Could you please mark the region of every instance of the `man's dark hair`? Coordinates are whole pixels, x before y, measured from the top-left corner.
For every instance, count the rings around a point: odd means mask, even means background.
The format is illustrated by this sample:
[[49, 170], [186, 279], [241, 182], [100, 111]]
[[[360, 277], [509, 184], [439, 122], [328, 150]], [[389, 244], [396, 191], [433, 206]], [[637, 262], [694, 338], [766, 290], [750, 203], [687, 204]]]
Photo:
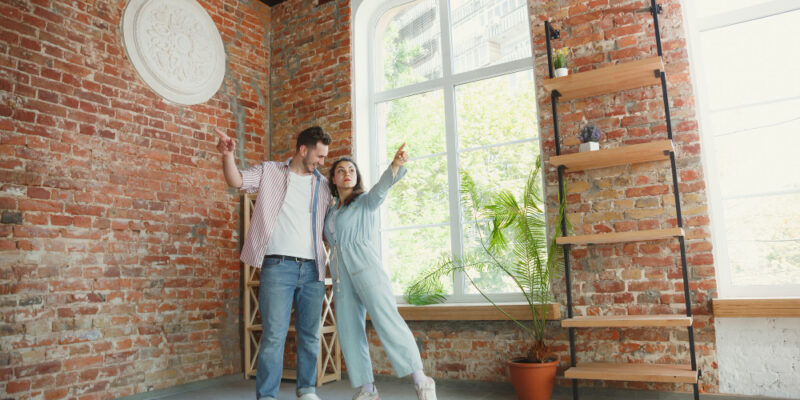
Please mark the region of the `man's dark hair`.
[[322, 128], [318, 126], [313, 126], [302, 131], [297, 137], [296, 150], [297, 152], [303, 144], [309, 149], [316, 147], [317, 143], [322, 142], [325, 146], [330, 145], [332, 139], [330, 135], [324, 132]]

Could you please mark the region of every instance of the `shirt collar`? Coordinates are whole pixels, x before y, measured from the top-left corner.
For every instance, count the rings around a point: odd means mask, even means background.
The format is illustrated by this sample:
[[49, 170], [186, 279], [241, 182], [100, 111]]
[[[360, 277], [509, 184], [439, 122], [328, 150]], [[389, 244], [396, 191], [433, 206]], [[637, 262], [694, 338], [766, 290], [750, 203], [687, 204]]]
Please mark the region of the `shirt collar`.
[[[288, 169], [293, 157], [290, 157], [290, 158], [281, 165], [285, 166]], [[313, 174], [315, 176], [318, 178], [321, 178], [322, 176], [320, 172], [316, 169], [314, 169]]]

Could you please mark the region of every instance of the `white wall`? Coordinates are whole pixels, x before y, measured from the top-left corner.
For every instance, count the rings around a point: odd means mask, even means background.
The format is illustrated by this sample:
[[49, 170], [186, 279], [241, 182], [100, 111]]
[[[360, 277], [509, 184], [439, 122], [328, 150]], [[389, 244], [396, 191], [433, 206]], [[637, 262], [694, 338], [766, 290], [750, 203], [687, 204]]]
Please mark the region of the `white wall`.
[[720, 393], [800, 399], [800, 318], [718, 318], [715, 322]]

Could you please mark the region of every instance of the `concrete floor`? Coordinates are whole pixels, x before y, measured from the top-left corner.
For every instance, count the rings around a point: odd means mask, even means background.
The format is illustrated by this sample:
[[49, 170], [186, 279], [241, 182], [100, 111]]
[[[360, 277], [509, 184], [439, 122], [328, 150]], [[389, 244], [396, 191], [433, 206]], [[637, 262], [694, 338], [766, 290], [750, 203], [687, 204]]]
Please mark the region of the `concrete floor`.
[[[253, 400], [255, 396], [255, 379], [245, 380], [242, 375], [237, 374], [184, 385], [177, 387], [125, 397], [124, 400]], [[517, 400], [511, 384], [505, 383], [467, 382], [437, 380], [437, 396], [439, 400]], [[580, 400], [693, 400], [692, 394], [594, 389], [581, 389]], [[376, 384], [383, 400], [416, 400], [416, 396], [410, 380], [402, 380], [390, 377], [377, 377]], [[350, 400], [355, 392], [346, 380], [324, 384], [316, 390], [322, 400]], [[295, 399], [295, 382], [284, 380], [281, 384], [278, 400], [288, 400]], [[700, 395], [702, 400], [758, 400], [767, 398], [746, 396]], [[557, 388], [551, 400], [572, 400], [571, 390], [567, 388]]]
[[[255, 379], [246, 380], [240, 375], [213, 379], [183, 386], [184, 390], [178, 391], [173, 388], [151, 393], [146, 393], [122, 398], [126, 400], [143, 400], [147, 399], [176, 400], [255, 400]], [[454, 399], [473, 400], [515, 400], [516, 397], [510, 385], [503, 385], [476, 390], [470, 387], [454, 387], [447, 383], [437, 383], [437, 395], [440, 400]], [[395, 379], [386, 380], [378, 378], [376, 385], [383, 400], [417, 400], [412, 383]], [[329, 382], [317, 388], [317, 393], [322, 400], [350, 400], [355, 392], [350, 386], [349, 381], [344, 380], [337, 382]], [[278, 400], [285, 400], [296, 399], [295, 392], [295, 382], [285, 380], [281, 383]]]

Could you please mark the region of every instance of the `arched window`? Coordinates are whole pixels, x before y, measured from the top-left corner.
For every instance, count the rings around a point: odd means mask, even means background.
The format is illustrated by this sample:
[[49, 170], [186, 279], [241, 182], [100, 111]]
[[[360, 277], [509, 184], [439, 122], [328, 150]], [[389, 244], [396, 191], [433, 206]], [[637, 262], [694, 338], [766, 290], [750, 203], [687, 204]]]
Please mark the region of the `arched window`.
[[[388, 164], [399, 145], [405, 141], [411, 158], [407, 165], [409, 173], [391, 192], [381, 212], [382, 259], [392, 280], [395, 294], [400, 295], [419, 271], [446, 256], [463, 256], [477, 247], [471, 214], [462, 210], [459, 192], [459, 168], [469, 172], [481, 190], [504, 188], [520, 193], [540, 151], [527, 1], [523, 0], [459, 0], [371, 1], [355, 4], [354, 43], [355, 153], [363, 169], [368, 169], [371, 183]], [[517, 288], [497, 274], [474, 274], [491, 293], [509, 293], [506, 299], [513, 299]], [[481, 298], [459, 273], [453, 279], [450, 301], [475, 301]]]

